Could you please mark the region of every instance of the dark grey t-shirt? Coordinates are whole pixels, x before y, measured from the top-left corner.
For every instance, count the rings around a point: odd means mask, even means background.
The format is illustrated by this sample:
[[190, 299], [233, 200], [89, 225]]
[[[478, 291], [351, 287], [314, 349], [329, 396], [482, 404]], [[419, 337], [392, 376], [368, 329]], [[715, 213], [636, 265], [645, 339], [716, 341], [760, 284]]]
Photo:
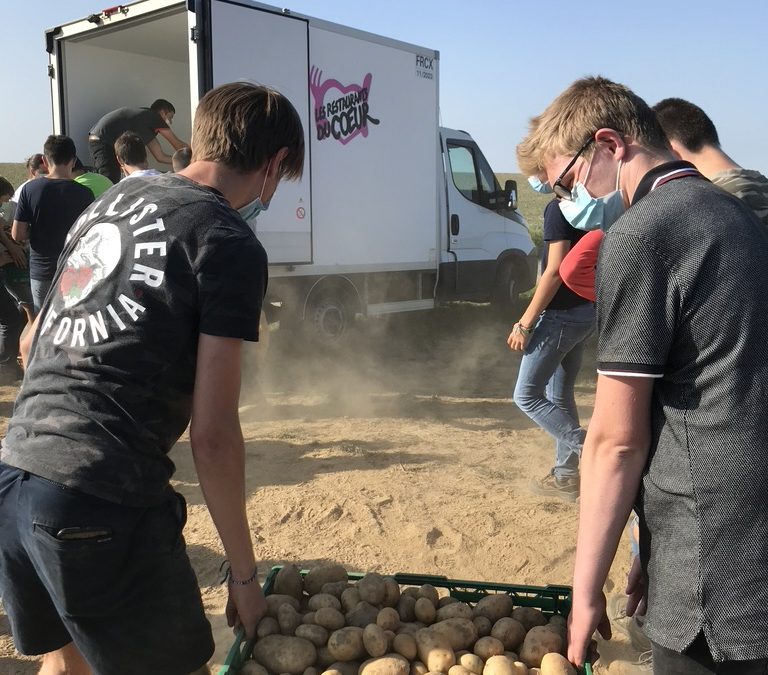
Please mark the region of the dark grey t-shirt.
[[158, 130], [168, 128], [167, 124], [159, 114], [148, 108], [130, 108], [124, 107], [110, 112], [98, 120], [91, 129], [90, 133], [100, 137], [104, 143], [112, 145], [123, 132], [130, 131], [139, 135], [145, 145], [155, 138]]
[[600, 251], [597, 277], [598, 347], [599, 373], [653, 377], [651, 449], [637, 504], [641, 519], [641, 558], [648, 577], [648, 611], [644, 630], [653, 641], [681, 653], [702, 629], [716, 661], [768, 658], [768, 383], [768, 292], [768, 233], [750, 208], [706, 181], [693, 178], [667, 182], [640, 199], [609, 231]]
[[1, 461], [99, 497], [129, 505], [149, 505], [162, 500], [175, 467], [166, 455], [190, 421], [199, 334], [257, 340], [259, 315], [267, 281], [267, 256], [252, 231], [219, 193], [176, 175], [126, 180], [110, 189], [79, 218], [65, 247], [47, 302], [43, 307], [31, 359], [2, 448]]

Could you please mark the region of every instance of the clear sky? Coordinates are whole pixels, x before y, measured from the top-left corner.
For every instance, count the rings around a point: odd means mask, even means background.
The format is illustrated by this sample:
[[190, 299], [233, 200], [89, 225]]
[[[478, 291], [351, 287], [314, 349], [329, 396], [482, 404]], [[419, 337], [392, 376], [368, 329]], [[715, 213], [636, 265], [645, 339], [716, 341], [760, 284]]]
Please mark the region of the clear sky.
[[[600, 0], [591, 1], [445, 0], [282, 0], [282, 5], [299, 12], [440, 51], [441, 123], [471, 132], [497, 172], [516, 171], [515, 146], [526, 132], [528, 121], [573, 80], [584, 75], [601, 74], [628, 85], [652, 105], [663, 97], [678, 96], [700, 105], [716, 123], [723, 149], [743, 166], [768, 173], [768, 52], [767, 48], [768, 4], [763, 0], [645, 0], [641, 3]], [[5, 0], [3, 39], [0, 43], [6, 95], [0, 110], [0, 161], [20, 161], [40, 148], [52, 126], [43, 29], [87, 16], [119, 0]]]

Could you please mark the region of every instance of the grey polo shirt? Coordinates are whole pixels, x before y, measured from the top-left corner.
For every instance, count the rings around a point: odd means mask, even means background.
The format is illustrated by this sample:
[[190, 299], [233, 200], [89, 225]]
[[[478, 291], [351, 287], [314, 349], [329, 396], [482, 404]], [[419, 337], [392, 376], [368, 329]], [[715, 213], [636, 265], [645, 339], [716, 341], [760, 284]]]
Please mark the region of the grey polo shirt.
[[650, 191], [653, 181], [678, 162], [653, 169], [641, 182], [635, 202], [609, 231], [601, 249], [597, 271], [598, 371], [606, 375], [653, 377], [651, 450], [636, 504], [641, 517], [641, 558], [648, 582], [648, 611], [644, 630], [652, 641], [682, 653], [702, 630], [716, 661], [768, 658], [768, 296], [768, 233], [754, 213], [739, 200], [700, 178], [677, 179]]

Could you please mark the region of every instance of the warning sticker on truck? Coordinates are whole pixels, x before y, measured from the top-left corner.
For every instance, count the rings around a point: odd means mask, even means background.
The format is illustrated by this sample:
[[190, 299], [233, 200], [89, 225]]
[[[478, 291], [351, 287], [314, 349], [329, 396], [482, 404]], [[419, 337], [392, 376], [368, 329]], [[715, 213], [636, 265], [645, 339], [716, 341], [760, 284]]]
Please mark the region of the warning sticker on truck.
[[435, 63], [434, 65], [435, 58], [421, 55], [415, 55], [416, 63], [416, 76], [422, 79], [433, 80], [435, 76]]
[[322, 141], [332, 137], [344, 145], [359, 135], [367, 138], [369, 124], [378, 125], [381, 121], [370, 115], [370, 91], [373, 77], [371, 73], [366, 74], [361, 84], [342, 85], [337, 79], [323, 79], [323, 72], [314, 66], [310, 70], [310, 88], [314, 101], [314, 112], [317, 140]]

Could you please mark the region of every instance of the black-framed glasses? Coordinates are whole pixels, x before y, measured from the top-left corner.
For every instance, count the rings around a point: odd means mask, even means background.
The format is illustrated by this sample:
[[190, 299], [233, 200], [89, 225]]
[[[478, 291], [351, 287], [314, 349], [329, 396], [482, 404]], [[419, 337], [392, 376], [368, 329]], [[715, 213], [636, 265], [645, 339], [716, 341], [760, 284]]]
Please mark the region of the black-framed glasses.
[[553, 184], [552, 189], [556, 196], [561, 199], [572, 200], [572, 194], [571, 189], [565, 187], [561, 182], [563, 178], [573, 166], [577, 160], [582, 154], [594, 141], [594, 134], [586, 142], [567, 165]]

